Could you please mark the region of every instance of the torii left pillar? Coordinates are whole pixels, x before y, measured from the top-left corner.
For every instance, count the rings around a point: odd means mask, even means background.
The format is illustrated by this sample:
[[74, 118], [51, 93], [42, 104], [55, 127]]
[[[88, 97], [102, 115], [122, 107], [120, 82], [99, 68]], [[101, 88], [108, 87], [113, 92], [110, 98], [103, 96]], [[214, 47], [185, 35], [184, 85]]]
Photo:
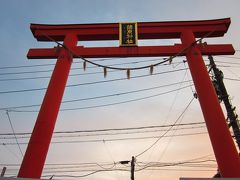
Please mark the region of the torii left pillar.
[[[72, 62], [72, 56], [67, 49], [61, 48], [61, 51], [55, 66], [51, 79], [44, 98], [41, 108], [39, 112], [33, 132], [31, 137], [24, 157], [18, 175], [19, 178], [23, 177], [26, 178], [40, 178], [42, 173], [43, 167], [49, 147], [49, 146], [54, 129], [55, 124], [60, 106], [66, 84], [70, 70]], [[67, 34], [64, 40], [64, 45], [70, 48], [76, 46], [78, 41], [77, 36], [73, 34]]]

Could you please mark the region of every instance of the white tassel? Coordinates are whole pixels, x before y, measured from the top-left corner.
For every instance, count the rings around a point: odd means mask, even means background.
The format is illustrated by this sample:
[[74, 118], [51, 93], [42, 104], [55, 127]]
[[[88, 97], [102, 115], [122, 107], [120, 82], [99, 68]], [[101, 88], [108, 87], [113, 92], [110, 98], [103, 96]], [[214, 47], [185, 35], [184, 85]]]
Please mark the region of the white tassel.
[[108, 68], [104, 67], [104, 78], [106, 78], [107, 74], [107, 69]]
[[84, 61], [83, 64], [83, 69], [85, 72], [86, 68], [86, 61]]
[[127, 69], [127, 79], [130, 79], [130, 69]]
[[169, 59], [169, 64], [171, 64], [173, 59], [172, 58], [171, 56]]
[[150, 67], [150, 75], [154, 74], [153, 73], [154, 67], [152, 64]]

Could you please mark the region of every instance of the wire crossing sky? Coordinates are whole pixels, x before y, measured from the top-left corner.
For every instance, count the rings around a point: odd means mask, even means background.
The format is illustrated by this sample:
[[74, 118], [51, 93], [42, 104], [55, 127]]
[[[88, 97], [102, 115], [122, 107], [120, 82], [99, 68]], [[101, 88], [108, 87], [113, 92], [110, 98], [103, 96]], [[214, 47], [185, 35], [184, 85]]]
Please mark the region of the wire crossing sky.
[[[136, 179], [141, 180], [175, 180], [181, 177], [212, 177], [216, 171], [216, 164], [207, 132], [203, 124], [195, 124], [204, 121], [198, 100], [194, 99], [185, 112], [185, 108], [191, 100], [195, 91], [185, 57], [175, 57], [170, 65], [168, 61], [155, 67], [151, 76], [149, 66], [164, 61], [171, 57], [149, 57], [147, 58], [94, 58], [86, 59], [103, 66], [97, 67], [87, 63], [85, 71], [83, 61], [78, 58], [74, 59], [58, 118], [54, 132], [73, 132], [66, 134], [55, 134], [51, 144], [42, 178], [71, 179], [86, 179], [90, 180], [101, 179], [130, 179], [130, 164], [123, 166], [119, 161], [130, 161], [132, 156], [140, 153], [153, 144], [151, 148], [136, 159]], [[39, 109], [51, 76], [56, 60], [28, 60], [26, 56], [29, 48], [40, 48], [57, 46], [55, 42], [37, 42], [30, 30], [30, 23], [43, 24], [80, 24], [103, 23], [136, 22], [206, 20], [231, 17], [231, 24], [226, 35], [220, 38], [206, 38], [202, 41], [211, 44], [232, 44], [237, 52], [232, 56], [215, 56], [214, 59], [217, 65], [224, 73], [224, 82], [238, 114], [240, 105], [240, 96], [238, 90], [240, 86], [239, 62], [240, 56], [239, 31], [240, 23], [239, 0], [186, 1], [174, 0], [165, 1], [161, 0], [123, 0], [119, 1], [109, 0], [74, 1], [54, 0], [47, 1], [15, 0], [1, 0], [0, 5], [0, 17], [1, 21], [0, 36], [1, 41], [0, 82], [0, 168], [7, 167], [6, 176], [16, 176], [22, 159], [20, 149], [24, 155], [29, 136], [23, 133], [31, 133], [37, 116], [37, 112], [31, 112]], [[119, 41], [79, 41], [77, 46], [94, 47], [119, 47]], [[180, 39], [162, 40], [140, 40], [137, 45], [142, 46], [172, 45], [180, 43]], [[149, 67], [131, 72], [129, 80], [126, 75], [126, 71], [108, 70], [105, 79], [103, 67], [114, 67], [122, 69], [130, 68]], [[183, 111], [184, 112], [178, 123], [173, 125]], [[207, 68], [209, 63], [207, 57], [203, 57]], [[94, 132], [75, 133], [87, 130]], [[114, 129], [116, 131], [95, 131]], [[164, 138], [159, 138], [165, 133]], [[147, 127], [159, 127], [150, 129]], [[156, 143], [157, 138], [161, 139]], [[140, 127], [144, 129], [136, 129]]]

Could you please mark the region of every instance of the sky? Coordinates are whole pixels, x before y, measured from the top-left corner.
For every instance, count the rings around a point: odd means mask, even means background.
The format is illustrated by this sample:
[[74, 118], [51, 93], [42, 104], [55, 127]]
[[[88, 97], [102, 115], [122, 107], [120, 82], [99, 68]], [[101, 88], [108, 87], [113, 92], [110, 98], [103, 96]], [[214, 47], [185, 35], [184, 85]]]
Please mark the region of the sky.
[[[198, 100], [194, 99], [188, 108], [184, 111], [193, 97], [194, 88], [189, 81], [191, 77], [187, 63], [183, 63], [185, 56], [174, 59], [173, 64], [156, 67], [153, 75], [139, 78], [126, 79], [126, 72], [109, 72], [105, 79], [101, 69], [88, 65], [86, 71], [83, 71], [81, 59], [75, 59], [70, 74], [67, 85], [82, 84], [77, 86], [66, 88], [64, 94], [63, 101], [89, 98], [86, 100], [76, 101], [69, 103], [62, 103], [55, 128], [55, 132], [73, 132], [68, 134], [64, 133], [54, 134], [49, 150], [42, 178], [49, 178], [54, 175], [53, 179], [86, 179], [90, 180], [105, 179], [130, 179], [130, 167], [119, 163], [120, 161], [131, 160], [131, 157], [140, 154], [136, 159], [136, 180], [153, 180], [157, 179], [174, 180], [184, 177], [212, 177], [216, 171], [216, 163]], [[240, 101], [240, 96], [238, 92], [240, 85], [239, 63], [240, 51], [239, 38], [240, 16], [239, 10], [240, 0], [199, 0], [150, 0], [146, 1], [140, 0], [51, 0], [47, 1], [15, 0], [0, 0], [0, 37], [1, 41], [0, 82], [0, 168], [7, 167], [6, 176], [16, 176], [22, 160], [21, 152], [25, 152], [30, 135], [16, 135], [20, 146], [20, 150], [13, 135], [6, 135], [14, 133], [31, 133], [38, 113], [25, 111], [39, 111], [39, 106], [20, 108], [13, 107], [41, 104], [46, 90], [35, 90], [19, 92], [14, 91], [43, 88], [47, 87], [56, 60], [28, 60], [26, 54], [30, 48], [57, 46], [52, 42], [37, 42], [30, 30], [30, 23], [45, 24], [80, 24], [103, 23], [172, 21], [203, 20], [225, 18], [231, 17], [231, 24], [225, 37], [206, 39], [208, 43], [233, 44], [236, 51], [235, 55], [229, 56], [216, 56], [215, 61], [224, 74], [226, 86], [233, 104], [239, 113]], [[162, 60], [158, 57], [151, 58], [137, 58], [91, 59], [105, 65], [113, 65], [119, 67], [132, 67], [148, 65]], [[181, 41], [177, 40], [162, 40], [140, 41], [138, 45], [158, 45], [179, 43]], [[78, 45], [91, 46], [118, 46], [119, 41], [111, 41], [97, 42], [79, 42]], [[141, 154], [156, 141], [158, 137], [164, 134], [171, 124], [175, 123], [178, 118], [178, 125], [174, 127], [149, 150]], [[131, 77], [149, 75], [149, 70], [131, 71]], [[97, 131], [102, 129], [126, 129], [112, 131]], [[140, 98], [145, 99], [126, 103], [119, 103]], [[75, 133], [86, 130], [96, 130], [93, 132]], [[62, 109], [79, 108], [78, 110], [68, 111]], [[87, 175], [97, 170], [102, 171], [91, 175]], [[145, 127], [134, 130], [125, 130], [129, 128], [136, 128]], [[180, 162], [189, 162], [179, 165], [175, 164]], [[103, 99], [98, 96], [111, 96]], [[207, 57], [204, 57], [205, 63], [208, 64]], [[95, 82], [89, 86], [85, 84], [90, 82]], [[103, 106], [95, 109], [88, 107]], [[104, 106], [113, 103], [118, 105]], [[158, 126], [154, 128], [145, 128], [151, 126]], [[116, 80], [109, 82], [104, 82], [112, 79]], [[170, 167], [163, 164], [170, 163]], [[174, 85], [162, 87], [170, 84]], [[17, 110], [21, 112], [13, 112]]]

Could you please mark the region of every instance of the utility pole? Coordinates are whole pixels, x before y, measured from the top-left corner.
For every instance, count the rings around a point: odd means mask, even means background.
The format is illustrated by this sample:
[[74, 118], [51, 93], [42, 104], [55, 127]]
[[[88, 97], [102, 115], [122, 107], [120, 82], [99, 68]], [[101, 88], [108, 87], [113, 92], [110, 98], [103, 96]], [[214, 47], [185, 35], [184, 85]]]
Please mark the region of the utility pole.
[[6, 167], [2, 167], [4, 168], [2, 169], [0, 177], [4, 177], [5, 173], [7, 168]]
[[131, 165], [131, 180], [134, 180], [134, 176], [135, 166], [135, 158], [136, 157], [132, 156]]
[[135, 160], [136, 160], [134, 156], [133, 155], [131, 161], [120, 161], [120, 164], [124, 164], [123, 165], [131, 163], [131, 180], [134, 180], [134, 176], [135, 166]]
[[240, 151], [240, 131], [238, 119], [238, 115], [235, 112], [236, 107], [233, 107], [231, 103], [230, 104], [229, 96], [225, 87], [223, 80], [223, 75], [222, 71], [217, 68], [212, 56], [209, 56], [210, 64], [211, 65], [210, 70], [213, 70], [214, 75], [215, 79], [213, 79], [213, 83], [220, 101], [223, 101], [227, 112], [227, 117], [229, 120], [229, 127], [232, 127], [233, 132], [239, 149]]

